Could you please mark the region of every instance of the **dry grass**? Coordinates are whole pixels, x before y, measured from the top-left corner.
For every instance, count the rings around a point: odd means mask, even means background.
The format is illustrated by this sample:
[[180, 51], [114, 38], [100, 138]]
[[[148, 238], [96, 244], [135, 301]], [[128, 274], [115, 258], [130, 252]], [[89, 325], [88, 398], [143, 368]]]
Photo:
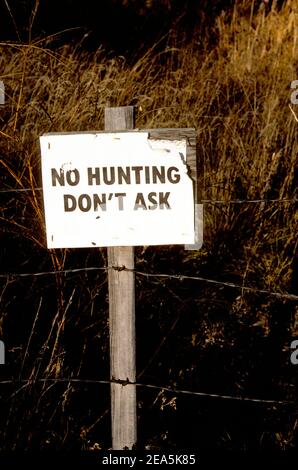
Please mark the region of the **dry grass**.
[[[64, 46], [54, 52], [46, 41], [32, 44], [0, 44], [0, 78], [6, 84], [7, 104], [0, 111], [1, 188], [33, 188], [41, 186], [39, 136], [46, 132], [103, 130], [104, 107], [108, 104], [117, 106], [133, 104], [138, 108], [136, 128], [170, 127], [195, 127], [197, 131], [200, 195], [202, 199], [226, 201], [223, 205], [207, 203], [205, 207], [205, 247], [201, 252], [184, 255], [186, 260], [193, 263], [193, 272], [200, 269], [200, 262], [210, 258], [209, 271], [212, 275], [212, 260], [216, 257], [222, 261], [220, 274], [247, 285], [283, 292], [291, 289], [292, 272], [297, 245], [297, 213], [293, 200], [297, 195], [297, 124], [288, 106], [291, 81], [298, 78], [298, 17], [297, 2], [289, 0], [280, 13], [273, 9], [268, 15], [242, 16], [236, 8], [230, 21], [223, 14], [216, 22], [217, 45], [211, 50], [198, 48], [195, 37], [191, 44], [180, 46], [172, 38], [165, 50], [152, 49], [134, 64], [129, 64], [124, 56], [109, 58], [102, 49], [93, 54], [82, 51], [80, 47]], [[1, 221], [32, 242], [32, 251], [45, 248], [43, 211], [40, 192], [34, 190], [26, 196], [12, 195], [3, 197]], [[64, 349], [61, 339], [72, 298], [63, 292], [63, 282], [58, 280], [59, 304], [44, 344], [51, 352], [42, 367], [36, 362], [29, 372], [30, 376], [59, 376], [63, 370]], [[252, 312], [250, 328], [257, 321], [267, 335], [270, 309], [267, 304], [257, 314], [243, 293], [232, 308], [236, 315]], [[54, 269], [63, 269], [72, 255], [67, 249], [50, 252]], [[288, 199], [292, 202], [228, 204], [228, 200]], [[206, 323], [206, 344], [214, 334], [214, 326]]]

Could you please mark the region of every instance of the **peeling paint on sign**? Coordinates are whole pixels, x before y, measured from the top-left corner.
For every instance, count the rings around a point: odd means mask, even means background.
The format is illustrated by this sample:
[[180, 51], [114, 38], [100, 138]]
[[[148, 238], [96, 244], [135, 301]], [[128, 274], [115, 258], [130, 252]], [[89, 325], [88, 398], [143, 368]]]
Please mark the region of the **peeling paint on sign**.
[[55, 134], [45, 135], [40, 138], [45, 215], [48, 248], [67, 248], [101, 246], [124, 246], [178, 244], [193, 244], [195, 240], [193, 183], [186, 162], [186, 140], [150, 140], [147, 132], [123, 132], [121, 133], [99, 133]]

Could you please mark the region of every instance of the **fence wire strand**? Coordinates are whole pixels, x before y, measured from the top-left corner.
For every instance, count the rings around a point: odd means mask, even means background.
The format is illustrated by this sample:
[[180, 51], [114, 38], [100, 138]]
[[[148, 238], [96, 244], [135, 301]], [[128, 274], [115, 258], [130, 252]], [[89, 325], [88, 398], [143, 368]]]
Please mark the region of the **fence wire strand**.
[[54, 384], [57, 383], [64, 383], [99, 384], [103, 384], [107, 385], [112, 384], [118, 384], [124, 387], [130, 385], [142, 388], [153, 389], [171, 393], [178, 395], [188, 395], [209, 398], [228, 400], [243, 402], [249, 402], [267, 405], [294, 405], [293, 401], [266, 399], [245, 397], [239, 396], [225, 395], [203, 392], [180, 389], [181, 388], [174, 388], [167, 386], [161, 386], [153, 384], [134, 382], [127, 380], [114, 379], [110, 380], [85, 379], [75, 378], [41, 378], [39, 379], [28, 379], [6, 380], [0, 381], [0, 385], [23, 384], [19, 390], [20, 392], [24, 387], [38, 383], [46, 383], [50, 382]]
[[36, 277], [40, 276], [70, 274], [75, 273], [97, 271], [103, 271], [107, 272], [112, 269], [118, 271], [132, 272], [139, 276], [150, 278], [173, 279], [181, 281], [188, 280], [193, 281], [206, 282], [226, 287], [238, 289], [252, 293], [268, 295], [280, 298], [296, 301], [298, 300], [298, 296], [293, 294], [287, 293], [276, 292], [264, 289], [260, 289], [248, 286], [238, 284], [226, 281], [222, 281], [199, 276], [192, 276], [181, 274], [154, 273], [142, 271], [135, 269], [130, 269], [124, 266], [108, 266], [104, 267], [89, 267], [69, 269], [54, 271], [48, 271], [32, 273], [1, 273], [0, 278], [9, 279], [29, 277]]

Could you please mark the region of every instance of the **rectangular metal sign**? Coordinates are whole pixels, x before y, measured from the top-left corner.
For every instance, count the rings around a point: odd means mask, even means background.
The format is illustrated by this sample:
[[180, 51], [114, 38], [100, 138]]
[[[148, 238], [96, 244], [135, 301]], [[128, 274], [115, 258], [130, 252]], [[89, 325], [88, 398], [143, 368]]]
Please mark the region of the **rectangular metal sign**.
[[134, 132], [47, 134], [40, 137], [42, 164], [42, 175], [47, 241], [48, 248], [61, 248], [185, 244], [193, 244], [195, 240], [194, 215], [194, 197], [193, 182], [189, 175], [186, 160], [186, 139], [172, 140], [150, 139], [148, 132]]

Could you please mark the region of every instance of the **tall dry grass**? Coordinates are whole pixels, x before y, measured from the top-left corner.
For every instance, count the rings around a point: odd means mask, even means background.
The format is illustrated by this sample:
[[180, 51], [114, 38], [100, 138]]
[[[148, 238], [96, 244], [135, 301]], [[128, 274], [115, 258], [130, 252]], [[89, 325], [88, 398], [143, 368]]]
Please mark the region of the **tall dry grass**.
[[[133, 64], [128, 57], [111, 57], [101, 49], [93, 53], [83, 52], [80, 46], [66, 46], [53, 50], [47, 40], [25, 44], [0, 44], [0, 78], [6, 85], [6, 105], [0, 112], [1, 188], [32, 188], [32, 193], [2, 194], [1, 221], [6, 229], [29, 241], [28, 255], [45, 249], [45, 228], [41, 193], [34, 188], [41, 186], [39, 136], [46, 132], [103, 130], [104, 107], [108, 105], [121, 106], [132, 104], [137, 107], [136, 128], [173, 127], [193, 127], [197, 129], [198, 179], [201, 199], [210, 201], [205, 204], [204, 246], [202, 251], [181, 254], [182, 262], [171, 259], [171, 270], [179, 266], [192, 273], [204, 272], [211, 276], [281, 293], [295, 290], [293, 272], [297, 250], [297, 212], [293, 199], [297, 197], [297, 124], [289, 108], [290, 83], [298, 77], [298, 18], [297, 1], [288, 0], [279, 13], [274, 7], [268, 15], [261, 11], [253, 15], [243, 15], [236, 7], [230, 18], [223, 14], [217, 19], [213, 34], [217, 37], [216, 45], [210, 50], [195, 38], [191, 43], [180, 45], [171, 34], [167, 48], [160, 50], [157, 45]], [[44, 336], [44, 348], [51, 350], [42, 364], [36, 358], [26, 370], [27, 377], [59, 377], [65, 374], [65, 346], [62, 341], [74, 292], [66, 292], [63, 280], [58, 278], [56, 287], [57, 305]], [[256, 299], [241, 292], [230, 301], [229, 316], [233, 315], [252, 332], [270, 336], [273, 323], [272, 298]], [[205, 351], [217, 340], [226, 341], [226, 317], [214, 325], [207, 317], [202, 318], [203, 328], [199, 346]], [[69, 250], [52, 250], [50, 256], [54, 269], [59, 270], [71, 264], [72, 256]], [[291, 445], [293, 437], [293, 422], [283, 435], [276, 433], [276, 445], [286, 447]], [[228, 203], [232, 200], [260, 200], [284, 200], [264, 203]], [[137, 261], [156, 271], [157, 267], [150, 264], [144, 251]], [[295, 323], [293, 310], [286, 328], [294, 334]], [[39, 309], [31, 313], [32, 335]], [[29, 341], [19, 360], [24, 367]], [[20, 405], [13, 402], [7, 425], [13, 420], [13, 408]], [[63, 394], [65, 402], [72, 391], [69, 385]], [[197, 299], [200, 293], [195, 291], [187, 297]], [[18, 435], [9, 445], [18, 447]], [[22, 416], [24, 423], [21, 433], [26, 431], [26, 418]], [[3, 316], [3, 333], [8, 320]], [[46, 395], [47, 389], [45, 384], [41, 393]]]

